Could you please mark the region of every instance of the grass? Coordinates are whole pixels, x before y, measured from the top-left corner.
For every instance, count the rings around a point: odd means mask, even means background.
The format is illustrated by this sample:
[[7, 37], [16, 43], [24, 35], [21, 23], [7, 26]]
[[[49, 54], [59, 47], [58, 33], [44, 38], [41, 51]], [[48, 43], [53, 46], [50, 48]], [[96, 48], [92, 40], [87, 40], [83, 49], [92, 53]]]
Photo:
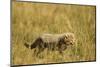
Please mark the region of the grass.
[[[12, 42], [11, 40], [12, 46], [12, 54], [11, 58], [12, 62], [12, 65], [16, 65], [33, 64], [42, 64], [53, 63], [68, 62], [85, 61], [92, 61], [96, 60], [95, 52], [96, 48], [96, 29], [95, 29], [96, 24], [95, 17], [96, 17], [95, 12], [96, 8], [95, 6], [91, 6], [73, 5], [55, 4], [38, 3], [26, 2], [17, 2], [13, 1], [12, 4], [12, 23], [11, 21], [12, 27], [11, 29], [12, 33]], [[55, 34], [60, 33], [64, 33], [66, 32], [71, 32], [75, 34], [76, 39], [76, 43], [74, 46], [70, 47], [65, 51], [64, 52], [64, 56], [62, 56], [57, 52], [51, 52], [51, 51], [47, 54], [48, 51], [46, 50], [40, 54], [42, 57], [43, 58], [39, 58], [35, 56], [33, 52], [35, 50], [31, 50], [25, 47], [24, 44], [26, 42], [31, 43], [33, 42], [35, 38], [44, 33], [50, 33]]]

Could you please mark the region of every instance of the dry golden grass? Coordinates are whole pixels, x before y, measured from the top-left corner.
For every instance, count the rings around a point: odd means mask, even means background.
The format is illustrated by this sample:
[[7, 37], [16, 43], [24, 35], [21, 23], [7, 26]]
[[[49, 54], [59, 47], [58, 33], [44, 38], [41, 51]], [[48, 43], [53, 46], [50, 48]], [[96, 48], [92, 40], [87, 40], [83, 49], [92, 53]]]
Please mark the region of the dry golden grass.
[[[95, 28], [96, 23], [95, 14], [96, 7], [94, 6], [87, 6], [73, 5], [55, 4], [38, 3], [26, 2], [14, 2], [13, 0], [12, 5], [12, 23], [11, 21], [12, 27], [12, 58], [11, 56], [12, 61], [12, 65], [16, 65], [33, 64], [42, 64], [52, 63], [67, 62], [84, 61], [94, 61], [96, 57], [95, 55], [96, 43], [95, 44], [96, 36]], [[57, 52], [52, 52], [52, 51], [47, 54], [47, 50], [46, 50], [40, 54], [42, 57], [43, 58], [39, 58], [35, 56], [33, 52], [35, 50], [31, 50], [25, 47], [24, 44], [26, 42], [32, 43], [36, 37], [37, 37], [41, 34], [46, 33], [50, 33], [55, 34], [60, 33], [64, 33], [66, 32], [71, 32], [75, 34], [76, 40], [77, 41], [75, 45], [71, 47], [70, 47], [65, 51], [64, 52], [64, 56], [62, 56]]]

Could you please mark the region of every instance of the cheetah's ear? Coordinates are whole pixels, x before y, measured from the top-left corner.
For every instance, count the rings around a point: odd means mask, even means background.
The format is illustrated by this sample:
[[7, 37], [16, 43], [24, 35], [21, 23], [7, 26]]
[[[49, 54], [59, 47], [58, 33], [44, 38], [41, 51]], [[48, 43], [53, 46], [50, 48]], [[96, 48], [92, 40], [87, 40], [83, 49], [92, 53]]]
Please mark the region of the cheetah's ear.
[[65, 35], [64, 38], [65, 40], [68, 39], [68, 35]]

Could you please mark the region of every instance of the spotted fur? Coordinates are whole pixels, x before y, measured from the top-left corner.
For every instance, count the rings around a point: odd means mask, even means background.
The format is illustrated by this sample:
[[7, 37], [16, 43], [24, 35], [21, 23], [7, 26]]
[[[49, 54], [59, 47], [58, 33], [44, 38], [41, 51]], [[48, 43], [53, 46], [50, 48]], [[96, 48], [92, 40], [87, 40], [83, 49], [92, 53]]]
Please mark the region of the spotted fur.
[[67, 46], [72, 45], [75, 43], [75, 38], [73, 33], [65, 33], [63, 34], [44, 34], [40, 36], [29, 46], [30, 45], [26, 43], [24, 44], [28, 49], [30, 46], [30, 49], [38, 48], [37, 54], [41, 53], [43, 50], [47, 48], [48, 50], [52, 50], [52, 51], [56, 50], [60, 52], [61, 54], [62, 52], [63, 51], [67, 49]]

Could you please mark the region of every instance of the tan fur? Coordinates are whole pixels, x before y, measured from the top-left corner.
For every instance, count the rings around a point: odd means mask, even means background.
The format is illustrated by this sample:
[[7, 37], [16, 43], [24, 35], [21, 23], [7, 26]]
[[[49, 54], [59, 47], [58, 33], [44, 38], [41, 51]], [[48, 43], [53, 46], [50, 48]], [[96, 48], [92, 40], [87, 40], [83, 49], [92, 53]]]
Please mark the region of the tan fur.
[[[67, 49], [67, 46], [72, 45], [75, 43], [75, 37], [73, 33], [65, 33], [63, 34], [44, 34], [40, 36], [32, 43], [30, 47], [31, 49], [36, 48], [40, 49], [37, 51], [37, 55], [38, 54], [44, 50], [46, 48], [49, 50], [56, 50], [60, 52], [61, 54], [62, 52], [63, 51]], [[26, 47], [29, 45], [25, 43]]]

